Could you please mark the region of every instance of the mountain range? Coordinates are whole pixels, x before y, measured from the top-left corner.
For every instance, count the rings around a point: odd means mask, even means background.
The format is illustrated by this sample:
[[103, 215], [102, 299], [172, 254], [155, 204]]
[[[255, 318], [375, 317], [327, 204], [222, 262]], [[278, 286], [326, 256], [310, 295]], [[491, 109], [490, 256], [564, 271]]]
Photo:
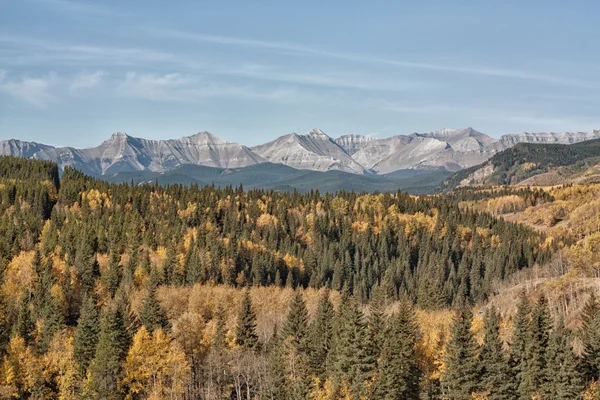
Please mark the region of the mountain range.
[[352, 174], [378, 179], [374, 187], [380, 188], [391, 176], [394, 180], [410, 178], [414, 180], [416, 174], [405, 171], [433, 172], [441, 179], [455, 172], [484, 163], [495, 155], [520, 143], [549, 144], [570, 144], [600, 138], [600, 130], [571, 133], [526, 133], [504, 135], [497, 139], [470, 128], [462, 129], [443, 129], [427, 133], [415, 133], [384, 138], [376, 138], [360, 135], [345, 135], [338, 138], [332, 138], [319, 129], [314, 129], [305, 134], [287, 134], [267, 143], [251, 147], [222, 140], [208, 132], [201, 132], [192, 136], [167, 140], [151, 140], [133, 137], [119, 131], [97, 147], [82, 149], [70, 147], [54, 147], [49, 145], [12, 139], [0, 142], [0, 155], [6, 155], [55, 161], [61, 170], [70, 165], [89, 175], [112, 180], [121, 180], [135, 176], [141, 180], [167, 175], [163, 180], [173, 181], [175, 175], [181, 177], [181, 171], [192, 171], [185, 166], [197, 166], [215, 168], [206, 176], [199, 176], [199, 169], [194, 170], [192, 181], [203, 182], [216, 171], [226, 175], [235, 169], [239, 175], [240, 169], [263, 164], [265, 168], [276, 168], [280, 165], [292, 168], [278, 170], [287, 177], [278, 183], [268, 182], [268, 186], [288, 186], [287, 180], [300, 176], [293, 170], [321, 172], [338, 172], [337, 180], [344, 176], [346, 180], [357, 181], [349, 178]]
[[126, 171], [141, 171], [164, 172], [181, 165], [191, 164], [221, 168], [238, 168], [267, 162], [283, 164], [293, 168], [320, 171], [336, 170], [360, 174], [370, 173], [383, 174], [406, 169], [442, 169], [456, 171], [479, 164], [497, 153], [518, 143], [568, 144], [600, 138], [600, 130], [572, 133], [526, 133], [506, 135], [496, 139], [470, 128], [462, 129], [443, 129], [428, 133], [416, 133], [380, 139], [361, 135], [347, 135], [334, 139], [319, 129], [314, 129], [304, 135], [292, 133], [258, 146], [250, 147], [222, 140], [207, 131], [179, 139], [163, 140], [150, 140], [132, 137], [122, 132], [115, 133], [98, 147], [83, 149], [68, 147], [56, 148], [50, 145], [14, 140], [0, 141], [0, 155], [5, 155], [52, 160], [62, 169], [67, 166], [72, 166], [94, 176], [110, 175]]

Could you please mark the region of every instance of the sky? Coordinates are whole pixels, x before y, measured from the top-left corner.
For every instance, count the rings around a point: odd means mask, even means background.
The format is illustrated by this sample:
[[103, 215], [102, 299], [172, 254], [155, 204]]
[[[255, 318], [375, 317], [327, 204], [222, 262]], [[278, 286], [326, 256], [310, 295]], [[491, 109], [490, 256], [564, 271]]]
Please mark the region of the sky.
[[178, 138], [206, 130], [225, 140], [254, 146], [291, 132], [303, 133], [318, 127], [331, 136], [359, 134], [381, 137], [447, 128], [471, 127], [495, 137], [509, 133], [549, 131], [587, 131], [600, 128], [600, 34], [596, 17], [600, 14], [600, 1], [485, 1], [360, 1], [356, 0], [300, 1], [149, 1], [0, 0], [0, 140], [12, 138], [85, 148], [98, 145], [116, 131], [150, 139]]

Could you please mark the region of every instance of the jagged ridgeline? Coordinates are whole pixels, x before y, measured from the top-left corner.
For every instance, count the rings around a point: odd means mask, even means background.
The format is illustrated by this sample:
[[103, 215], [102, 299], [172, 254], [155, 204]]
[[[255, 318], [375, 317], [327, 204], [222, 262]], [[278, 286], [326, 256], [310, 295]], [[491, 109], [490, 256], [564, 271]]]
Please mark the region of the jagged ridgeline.
[[[521, 269], [548, 260], [553, 250], [543, 236], [525, 227], [503, 221], [486, 214], [460, 209], [456, 200], [442, 196], [415, 197], [401, 192], [393, 194], [357, 194], [349, 191], [322, 195], [317, 190], [306, 194], [270, 191], [174, 185], [170, 186], [113, 184], [91, 178], [71, 168], [65, 170], [59, 185], [57, 168], [52, 163], [3, 157], [0, 161], [1, 195], [0, 255], [4, 265], [19, 254], [39, 250], [42, 259], [61, 263], [61, 275], [53, 279], [69, 294], [73, 308], [67, 311], [66, 320], [75, 323], [84, 294], [92, 289], [114, 294], [123, 283], [140, 287], [150, 280], [162, 285], [184, 286], [199, 283], [226, 284], [236, 286], [259, 285], [347, 289], [365, 303], [380, 286], [390, 298], [406, 297], [423, 308], [441, 308], [466, 298], [474, 303], [493, 293], [493, 284]], [[98, 259], [112, 259], [108, 264], [124, 265], [120, 273], [110, 274], [110, 268], [99, 268]], [[532, 201], [544, 200], [524, 190], [518, 193]]]

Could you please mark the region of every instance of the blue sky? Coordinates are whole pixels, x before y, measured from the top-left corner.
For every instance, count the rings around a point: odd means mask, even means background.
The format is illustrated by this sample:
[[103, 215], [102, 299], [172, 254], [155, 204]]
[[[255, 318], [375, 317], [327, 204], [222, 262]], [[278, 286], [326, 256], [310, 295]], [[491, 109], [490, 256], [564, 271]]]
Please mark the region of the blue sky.
[[378, 137], [469, 126], [494, 136], [525, 131], [583, 131], [600, 128], [600, 35], [597, 24], [600, 2], [594, 1], [340, 1], [142, 1], [0, 0], [0, 139], [14, 138], [79, 147], [95, 146], [119, 130], [135, 136], [156, 139], [176, 138], [207, 130], [224, 139], [250, 145], [261, 143], [290, 132], [303, 133], [317, 126], [333, 137], [345, 134], [366, 134]]

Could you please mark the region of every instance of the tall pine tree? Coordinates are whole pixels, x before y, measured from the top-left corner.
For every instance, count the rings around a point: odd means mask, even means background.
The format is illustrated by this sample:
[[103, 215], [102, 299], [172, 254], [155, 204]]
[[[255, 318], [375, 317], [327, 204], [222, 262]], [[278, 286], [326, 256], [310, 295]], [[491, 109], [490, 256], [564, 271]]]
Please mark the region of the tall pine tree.
[[449, 397], [454, 400], [467, 400], [472, 398], [472, 394], [481, 390], [481, 376], [476, 357], [477, 347], [472, 331], [471, 333], [472, 315], [470, 310], [464, 305], [461, 310], [457, 312], [451, 332], [451, 337], [447, 346], [446, 353], [446, 375], [444, 376], [443, 383]]
[[253, 308], [249, 289], [246, 289], [240, 310], [238, 316], [236, 330], [236, 344], [245, 349], [250, 350], [256, 350], [259, 346], [258, 336], [256, 332], [256, 315]]
[[91, 361], [94, 357], [96, 352], [96, 347], [100, 330], [100, 326], [98, 312], [94, 301], [92, 297], [88, 297], [84, 299], [80, 316], [77, 323], [77, 328], [74, 337], [74, 350], [75, 358], [81, 368], [82, 372], [86, 371]]
[[403, 399], [410, 400], [419, 400], [419, 389], [420, 371], [417, 363], [416, 344], [419, 337], [418, 328], [413, 315], [412, 308], [403, 302], [398, 311], [391, 316], [386, 326], [381, 355], [378, 361], [378, 369], [375, 384], [374, 398], [385, 400]]
[[480, 353], [480, 366], [482, 374], [482, 380], [483, 390], [489, 392], [488, 396], [489, 400], [510, 400], [515, 398], [516, 394], [515, 381], [513, 371], [510, 367], [508, 358], [504, 355], [503, 346], [499, 332], [500, 316], [494, 306], [486, 311], [484, 323], [484, 329], [485, 333], [484, 340]]

